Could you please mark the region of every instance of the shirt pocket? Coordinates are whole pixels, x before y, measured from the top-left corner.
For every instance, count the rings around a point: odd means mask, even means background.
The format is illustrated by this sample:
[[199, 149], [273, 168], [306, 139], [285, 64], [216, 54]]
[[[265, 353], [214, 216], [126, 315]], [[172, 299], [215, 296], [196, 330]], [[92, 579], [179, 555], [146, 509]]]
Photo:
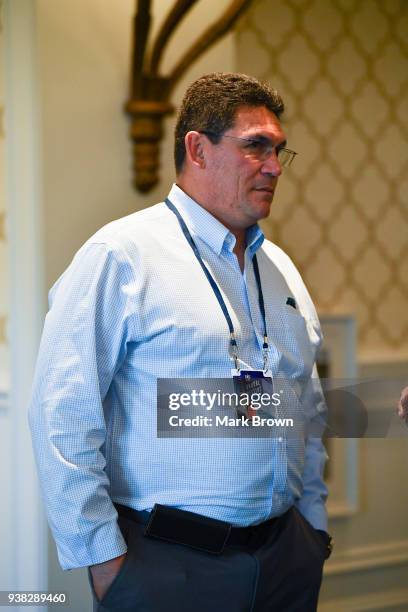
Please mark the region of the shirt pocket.
[[280, 338], [281, 346], [280, 375], [292, 378], [309, 378], [312, 372], [316, 354], [316, 351], [320, 341], [320, 337], [316, 328], [312, 320], [306, 318], [296, 309], [288, 305], [286, 305], [281, 308], [282, 333]]

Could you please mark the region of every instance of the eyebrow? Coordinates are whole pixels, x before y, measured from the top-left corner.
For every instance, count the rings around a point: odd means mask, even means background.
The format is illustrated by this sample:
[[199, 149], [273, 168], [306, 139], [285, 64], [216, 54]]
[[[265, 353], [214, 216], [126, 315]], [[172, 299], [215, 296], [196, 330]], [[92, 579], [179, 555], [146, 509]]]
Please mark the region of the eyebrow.
[[260, 133], [256, 133], [254, 134], [245, 136], [245, 138], [252, 140], [256, 140], [263, 139], [272, 142], [273, 146], [277, 147], [278, 148], [285, 148], [287, 144], [287, 139], [283, 140], [283, 141], [276, 145], [274, 144], [274, 140], [268, 136], [263, 135], [265, 134]]

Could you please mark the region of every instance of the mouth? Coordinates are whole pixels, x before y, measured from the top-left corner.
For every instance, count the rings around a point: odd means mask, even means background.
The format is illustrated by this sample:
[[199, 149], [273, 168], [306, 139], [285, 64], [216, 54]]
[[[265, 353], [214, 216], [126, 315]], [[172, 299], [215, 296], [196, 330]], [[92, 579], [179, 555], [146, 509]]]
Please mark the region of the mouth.
[[261, 192], [265, 192], [270, 194], [273, 195], [274, 191], [274, 189], [270, 187], [264, 186], [266, 187], [261, 187], [255, 188], [255, 191]]

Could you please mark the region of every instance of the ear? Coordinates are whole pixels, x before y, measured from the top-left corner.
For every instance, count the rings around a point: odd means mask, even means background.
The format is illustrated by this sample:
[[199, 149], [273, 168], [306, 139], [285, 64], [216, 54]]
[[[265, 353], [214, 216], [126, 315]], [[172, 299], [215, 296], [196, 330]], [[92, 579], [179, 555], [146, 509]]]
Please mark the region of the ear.
[[195, 131], [188, 131], [185, 137], [185, 141], [186, 157], [190, 163], [197, 167], [197, 169], [201, 169], [205, 168], [205, 149], [206, 141], [205, 143], [204, 135], [199, 132]]

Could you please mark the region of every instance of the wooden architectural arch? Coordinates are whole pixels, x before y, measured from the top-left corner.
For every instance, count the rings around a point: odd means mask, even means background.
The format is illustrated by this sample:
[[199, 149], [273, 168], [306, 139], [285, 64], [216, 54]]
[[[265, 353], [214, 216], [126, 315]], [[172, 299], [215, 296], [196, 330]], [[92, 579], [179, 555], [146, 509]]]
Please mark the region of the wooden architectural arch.
[[197, 0], [177, 0], [164, 21], [156, 38], [147, 50], [151, 18], [150, 13], [150, 0], [138, 0], [136, 14], [134, 18], [130, 97], [124, 108], [132, 119], [130, 134], [133, 141], [133, 155], [134, 185], [140, 192], [148, 192], [159, 180], [159, 149], [163, 131], [162, 127], [163, 117], [175, 111], [170, 99], [173, 90], [180, 78], [193, 62], [228, 31], [251, 2], [251, 0], [234, 0], [217, 21], [206, 29], [192, 46], [182, 56], [168, 75], [164, 76], [160, 74], [160, 65], [167, 43], [180, 22]]

